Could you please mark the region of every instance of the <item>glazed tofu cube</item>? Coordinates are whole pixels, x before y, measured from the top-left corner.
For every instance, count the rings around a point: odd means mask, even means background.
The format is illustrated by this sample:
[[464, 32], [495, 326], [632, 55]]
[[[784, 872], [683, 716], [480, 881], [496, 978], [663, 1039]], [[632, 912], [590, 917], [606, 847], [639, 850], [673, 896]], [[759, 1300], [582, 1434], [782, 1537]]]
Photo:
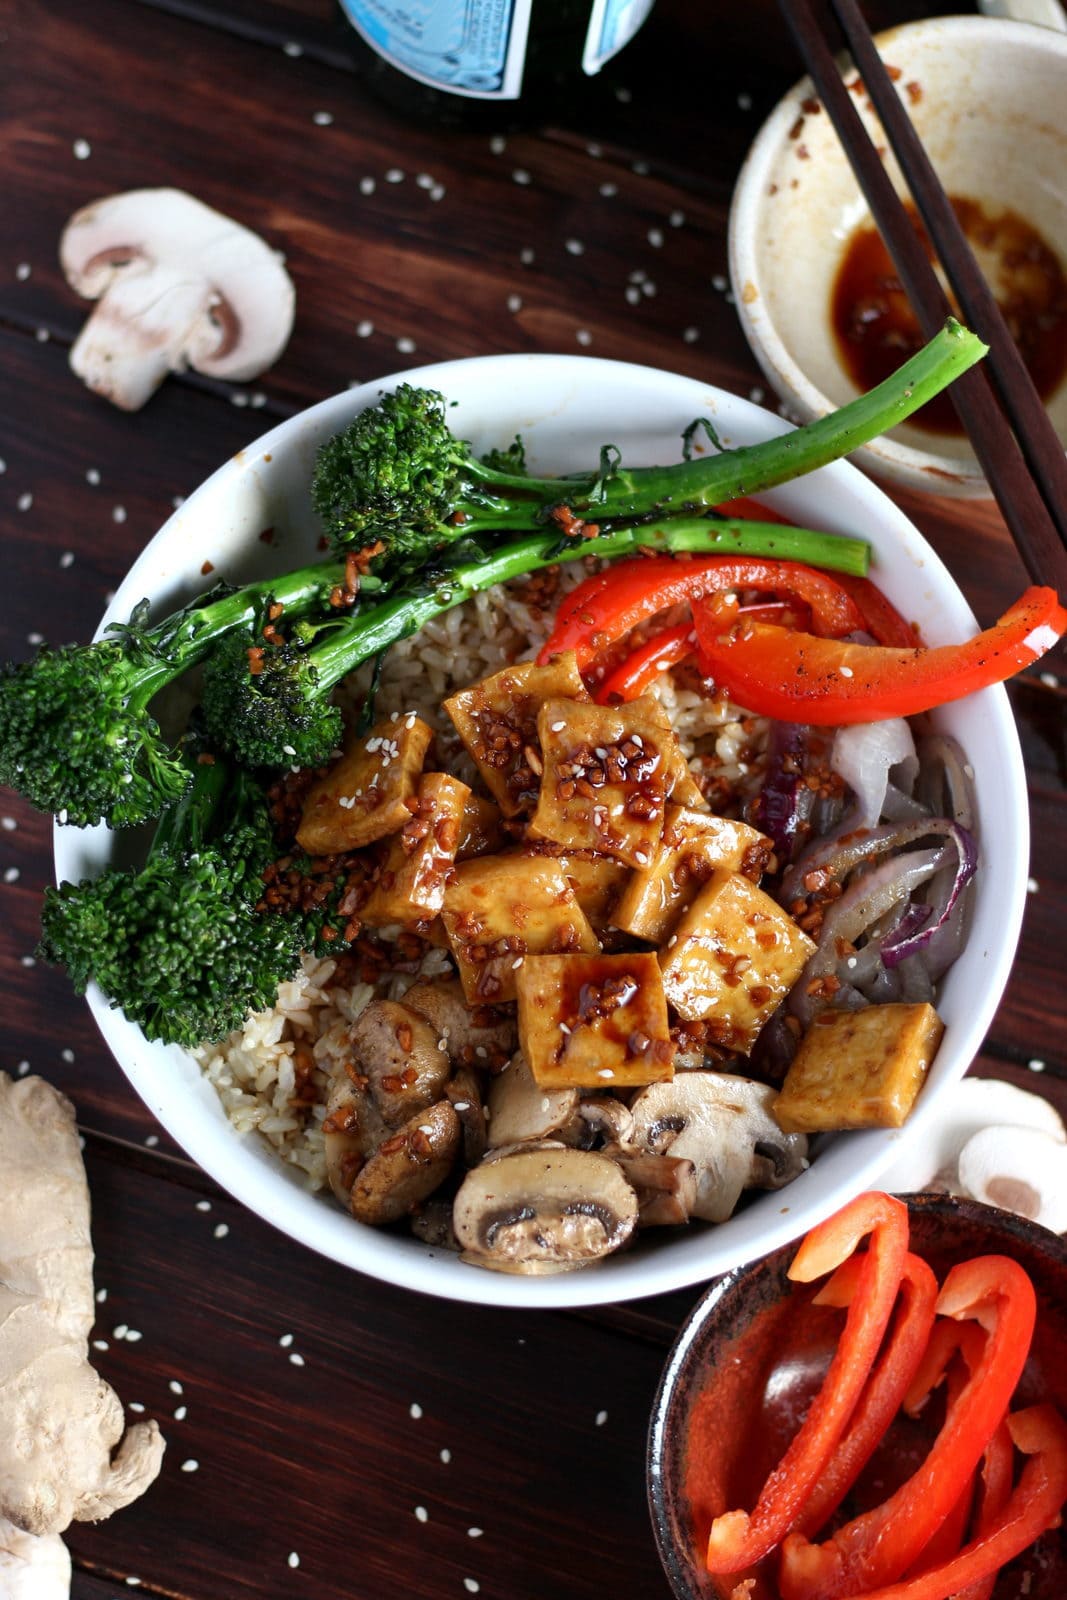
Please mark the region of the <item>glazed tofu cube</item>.
[[695, 810], [707, 811], [708, 802], [690, 770], [685, 756], [674, 735], [669, 716], [656, 694], [651, 693], [641, 698], [640, 704], [648, 709], [648, 713], [670, 736], [670, 764], [672, 779], [670, 792], [675, 802]]
[[548, 697], [583, 700], [589, 699], [573, 651], [563, 653], [543, 667], [531, 662], [513, 665], [451, 697], [443, 703], [463, 742], [478, 767], [485, 784], [505, 815], [512, 817], [527, 811], [536, 803], [540, 782], [541, 759], [537, 725], [539, 705]]
[[642, 1085], [673, 1078], [674, 1045], [670, 1038], [666, 998], [655, 954], [635, 952], [617, 955], [530, 955], [516, 975], [520, 1045], [537, 1085], [547, 1090], [563, 1087], [620, 1088]]
[[349, 741], [341, 758], [307, 793], [296, 841], [311, 856], [329, 855], [360, 848], [399, 830], [412, 816], [406, 803], [412, 796], [433, 734], [429, 725], [413, 713], [376, 724], [366, 735]]
[[614, 924], [613, 912], [623, 890], [633, 873], [626, 865], [611, 858], [590, 852], [560, 852], [557, 857], [576, 896], [579, 905], [598, 935]]
[[539, 711], [538, 723], [544, 767], [539, 800], [529, 828], [531, 837], [548, 840], [569, 850], [592, 850], [636, 867], [647, 867], [662, 835], [665, 805], [676, 780], [677, 743], [652, 697], [642, 697], [618, 708], [548, 699]]
[[647, 867], [634, 870], [612, 916], [614, 925], [635, 937], [662, 945], [681, 915], [716, 869], [727, 869], [758, 881], [772, 850], [771, 840], [746, 824], [667, 803], [663, 835]]
[[817, 1016], [801, 1042], [772, 1110], [783, 1132], [811, 1132], [878, 1127], [900, 1128], [909, 1114], [940, 1042], [944, 1026], [933, 1007], [926, 1003], [875, 1004], [858, 1011], [826, 1010]]
[[751, 1049], [761, 1028], [795, 982], [816, 945], [773, 900], [744, 875], [718, 868], [683, 914], [659, 955], [667, 1000], [684, 1020], [709, 1022], [711, 1041], [746, 1054]]
[[442, 918], [469, 1004], [497, 1004], [515, 999], [516, 977], [529, 953], [598, 952], [599, 944], [558, 859], [515, 854], [476, 858], [457, 866], [446, 890]]
[[408, 925], [433, 920], [443, 907], [447, 877], [455, 862], [462, 833], [465, 803], [472, 793], [465, 784], [445, 773], [424, 774], [409, 805], [408, 820], [397, 834], [392, 835], [371, 892], [361, 910], [361, 920], [373, 927], [397, 923]]
[[461, 862], [471, 857], [491, 853], [499, 849], [502, 841], [501, 814], [499, 807], [491, 801], [468, 790], [468, 796], [464, 807], [462, 828], [456, 859]]

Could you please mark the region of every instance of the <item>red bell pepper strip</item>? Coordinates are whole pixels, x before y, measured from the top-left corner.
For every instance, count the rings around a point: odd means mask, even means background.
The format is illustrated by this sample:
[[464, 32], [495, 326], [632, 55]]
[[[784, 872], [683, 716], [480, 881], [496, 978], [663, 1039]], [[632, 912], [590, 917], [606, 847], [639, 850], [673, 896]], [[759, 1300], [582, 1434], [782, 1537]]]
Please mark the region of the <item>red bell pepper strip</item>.
[[722, 617], [698, 607], [695, 613], [701, 671], [747, 711], [785, 721], [834, 726], [916, 714], [1006, 679], [1036, 661], [1067, 631], [1067, 612], [1051, 588], [1032, 587], [991, 627], [964, 644], [907, 649], [842, 642], [741, 620], [726, 628]]
[[857, 1600], [947, 1600], [967, 1593], [969, 1586], [995, 1577], [1003, 1566], [1027, 1549], [1042, 1533], [1058, 1524], [1062, 1507], [1067, 1500], [1067, 1424], [1053, 1406], [1044, 1403], [1009, 1416], [1006, 1425], [1017, 1448], [1029, 1457], [1019, 1482], [997, 1519], [944, 1565], [903, 1581], [872, 1589], [850, 1590]]
[[[880, 1442], [898, 1410], [922, 1358], [934, 1321], [938, 1287], [934, 1273], [924, 1260], [910, 1252], [905, 1256], [900, 1288], [901, 1303], [883, 1351], [862, 1392], [845, 1433], [793, 1527], [810, 1538], [823, 1527], [848, 1492]], [[857, 1255], [846, 1260], [815, 1298], [815, 1303], [847, 1307], [857, 1290], [864, 1257]]]
[[837, 580], [855, 602], [863, 618], [864, 629], [879, 645], [909, 648], [922, 644], [917, 632], [870, 579], [840, 573]]
[[863, 1194], [807, 1234], [789, 1268], [793, 1281], [810, 1282], [838, 1268], [869, 1234], [870, 1240], [838, 1345], [822, 1385], [779, 1465], [770, 1473], [752, 1512], [730, 1511], [714, 1519], [709, 1537], [706, 1568], [713, 1573], [740, 1573], [763, 1558], [795, 1523], [844, 1434], [877, 1354], [897, 1296], [907, 1254], [908, 1214], [904, 1203], [879, 1191]]
[[553, 631], [537, 656], [542, 665], [559, 653], [574, 650], [581, 670], [604, 648], [656, 614], [678, 604], [690, 604], [718, 593], [748, 589], [798, 597], [812, 607], [814, 634], [838, 637], [863, 629], [863, 618], [856, 604], [833, 576], [799, 562], [752, 557], [718, 556], [681, 558], [659, 556], [624, 560], [591, 575], [573, 590], [559, 606]]
[[783, 1545], [779, 1583], [784, 1600], [838, 1600], [897, 1580], [914, 1562], [956, 1502], [1006, 1411], [1028, 1355], [1036, 1314], [1036, 1294], [1027, 1273], [1009, 1257], [991, 1255], [972, 1259], [951, 1268], [938, 1297], [938, 1311], [947, 1317], [976, 1320], [988, 1332], [983, 1350], [956, 1404], [948, 1409], [941, 1429], [919, 1469], [883, 1504], [852, 1520], [821, 1545], [810, 1544], [801, 1534], [789, 1534]]
[[[1012, 1492], [1014, 1460], [1011, 1432], [1006, 1418], [1000, 1425], [989, 1442], [984, 1456], [979, 1487], [976, 1523], [977, 1536], [984, 1537], [993, 1530], [1007, 1505]], [[955, 1596], [955, 1600], [992, 1600], [997, 1574], [993, 1572], [968, 1585]]]
[[987, 1336], [982, 1327], [975, 1323], [958, 1321], [945, 1316], [935, 1323], [922, 1358], [901, 1405], [909, 1416], [917, 1416], [934, 1390], [945, 1377], [955, 1355], [959, 1352], [972, 1375], [976, 1371], [985, 1348]]
[[[977, 1468], [969, 1475], [955, 1503], [908, 1571], [907, 1576], [921, 1573], [943, 1564], [959, 1553], [964, 1542], [974, 1502], [977, 1473]], [[947, 1373], [947, 1405], [950, 1409], [959, 1399], [966, 1385], [966, 1375], [962, 1363], [954, 1362]]]
[[630, 654], [605, 680], [595, 693], [597, 703], [608, 705], [636, 698], [645, 692], [661, 672], [679, 663], [694, 652], [695, 638], [692, 622], [687, 621], [679, 625], [661, 630]]

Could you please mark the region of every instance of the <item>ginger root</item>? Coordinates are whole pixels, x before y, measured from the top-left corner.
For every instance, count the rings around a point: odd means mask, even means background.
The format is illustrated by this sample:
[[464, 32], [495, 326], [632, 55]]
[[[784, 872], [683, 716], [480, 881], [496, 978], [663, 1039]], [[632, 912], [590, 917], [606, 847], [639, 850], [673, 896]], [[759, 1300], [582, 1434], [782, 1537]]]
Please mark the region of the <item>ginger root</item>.
[[70, 1590], [72, 1565], [70, 1556], [59, 1534], [37, 1536], [24, 1532], [5, 1519], [0, 1518], [0, 1597], [4, 1600], [67, 1600]]
[[[94, 1315], [89, 1196], [72, 1104], [40, 1077], [15, 1080], [0, 1071], [0, 1531], [5, 1519], [22, 1532], [39, 1536], [60, 1534], [73, 1520], [98, 1521], [134, 1500], [158, 1476], [165, 1444], [156, 1422], [138, 1423], [124, 1434], [124, 1413], [116, 1393], [91, 1367], [86, 1353]], [[0, 1558], [17, 1556], [0, 1541]]]

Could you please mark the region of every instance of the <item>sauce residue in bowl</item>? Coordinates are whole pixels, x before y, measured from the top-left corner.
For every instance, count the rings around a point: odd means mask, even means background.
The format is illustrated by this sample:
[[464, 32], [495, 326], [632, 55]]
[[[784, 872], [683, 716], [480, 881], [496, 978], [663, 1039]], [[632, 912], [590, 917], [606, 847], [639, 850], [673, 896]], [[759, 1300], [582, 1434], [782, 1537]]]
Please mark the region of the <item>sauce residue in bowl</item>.
[[[1047, 400], [1067, 374], [1067, 276], [1057, 254], [1031, 224], [1009, 208], [989, 209], [974, 200], [951, 195], [953, 209], [987, 279], [1042, 400]], [[919, 325], [879, 231], [871, 224], [860, 225], [850, 236], [831, 295], [831, 324], [844, 365], [857, 386], [866, 392], [893, 372], [924, 343]], [[962, 435], [964, 430], [946, 390], [914, 415], [913, 424], [934, 433]], [[933, 251], [912, 205], [907, 205], [917, 231], [933, 260]]]

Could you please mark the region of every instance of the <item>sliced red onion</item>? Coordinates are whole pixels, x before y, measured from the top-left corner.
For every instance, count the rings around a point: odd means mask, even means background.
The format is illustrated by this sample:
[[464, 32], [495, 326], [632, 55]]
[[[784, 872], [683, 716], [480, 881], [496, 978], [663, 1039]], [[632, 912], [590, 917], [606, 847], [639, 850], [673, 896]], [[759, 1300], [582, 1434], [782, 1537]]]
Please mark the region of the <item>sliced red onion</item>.
[[852, 725], [838, 729], [835, 734], [829, 764], [845, 781], [855, 796], [855, 809], [848, 814], [848, 826], [867, 828], [875, 826], [881, 817], [891, 769], [902, 768], [901, 778], [905, 790], [910, 790], [919, 766], [909, 724], [903, 718], [890, 718], [879, 722]]
[[783, 867], [792, 860], [800, 840], [806, 833], [806, 825], [815, 798], [804, 777], [807, 753], [807, 729], [805, 725], [789, 723], [774, 723], [768, 753], [768, 770], [759, 794], [752, 808], [751, 824], [771, 838]]
[[933, 734], [921, 740], [918, 749], [920, 765], [918, 796], [934, 814], [950, 816], [957, 823], [973, 832], [975, 828], [976, 805], [973, 773], [958, 742], [948, 734]]
[[882, 961], [890, 968], [927, 948], [935, 933], [946, 926], [963, 891], [974, 876], [977, 865], [977, 847], [970, 831], [956, 823], [948, 823], [945, 830], [956, 847], [958, 860], [946, 901], [934, 921], [934, 906], [913, 904], [897, 926], [881, 943]]

